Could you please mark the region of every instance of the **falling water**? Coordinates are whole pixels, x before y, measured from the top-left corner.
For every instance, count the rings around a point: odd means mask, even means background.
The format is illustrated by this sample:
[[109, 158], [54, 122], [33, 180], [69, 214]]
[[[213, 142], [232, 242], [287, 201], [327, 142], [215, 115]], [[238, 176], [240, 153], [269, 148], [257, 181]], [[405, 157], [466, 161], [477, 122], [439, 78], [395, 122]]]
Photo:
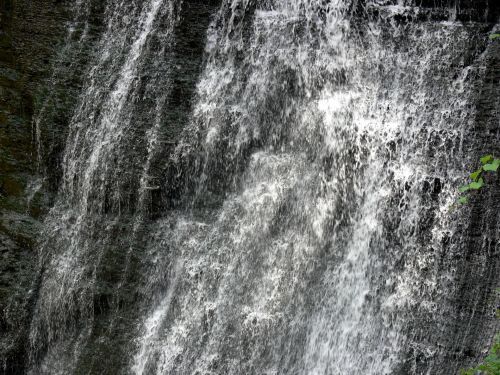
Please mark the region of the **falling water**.
[[[58, 200], [46, 221], [48, 235], [41, 245], [41, 265], [43, 277], [31, 335], [34, 355], [48, 346], [49, 354], [44, 367], [33, 370], [51, 373], [68, 373], [69, 363], [77, 363], [81, 342], [87, 339], [94, 312], [93, 299], [99, 267], [119, 228], [120, 220], [128, 221], [133, 228], [121, 245], [132, 242], [150, 184], [148, 167], [160, 141], [158, 116], [166, 99], [170, 79], [167, 67], [154, 68], [154, 59], [169, 53], [171, 34], [176, 18], [174, 4], [168, 1], [153, 0], [146, 2], [109, 2], [106, 9], [107, 25], [96, 52], [95, 62], [90, 70], [71, 123], [63, 160], [64, 172]], [[138, 100], [152, 98], [146, 126], [139, 127], [141, 120], [135, 118]], [[155, 22], [166, 17], [169, 27], [160, 34], [153, 35]], [[139, 82], [138, 77], [150, 69], [154, 69], [150, 82]], [[123, 272], [126, 272], [129, 248], [123, 246]], [[138, 191], [136, 196], [127, 195], [132, 187]]]
[[[445, 20], [428, 22], [423, 9], [410, 2], [333, 0], [223, 1], [206, 35], [205, 58], [188, 123], [176, 138], [176, 148], [167, 153], [164, 109], [174, 105], [168, 101], [174, 69], [165, 58], [175, 47], [174, 30], [184, 3], [172, 0], [108, 1], [106, 10], [107, 25], [100, 41], [70, 125], [63, 161], [64, 173], [58, 199], [46, 221], [46, 237], [41, 246], [42, 279], [31, 334], [34, 373], [72, 373], [82, 361], [83, 349], [93, 334], [96, 293], [103, 283], [99, 268], [111, 267], [105, 262], [118, 262], [118, 281], [112, 294], [125, 287], [129, 275], [138, 272], [130, 330], [122, 334], [127, 353], [120, 372], [139, 374], [355, 374], [450, 373], [431, 366], [440, 354], [440, 347], [422, 339], [434, 326], [444, 328], [446, 291], [454, 277], [454, 270], [439, 268], [450, 237], [459, 251], [462, 209], [453, 207], [455, 191], [468, 158], [463, 145], [475, 116], [472, 98], [483, 73], [484, 53], [468, 63], [463, 54], [480, 27], [457, 22], [452, 9]], [[425, 371], [407, 364], [409, 352], [429, 358]], [[151, 215], [151, 199], [163, 199], [162, 212]], [[160, 157], [162, 176], [154, 176], [152, 169]], [[155, 74], [142, 88], [142, 74]], [[136, 103], [144, 97], [150, 98], [145, 108]], [[118, 312], [109, 325], [121, 319]], [[141, 259], [132, 267], [131, 258]]]

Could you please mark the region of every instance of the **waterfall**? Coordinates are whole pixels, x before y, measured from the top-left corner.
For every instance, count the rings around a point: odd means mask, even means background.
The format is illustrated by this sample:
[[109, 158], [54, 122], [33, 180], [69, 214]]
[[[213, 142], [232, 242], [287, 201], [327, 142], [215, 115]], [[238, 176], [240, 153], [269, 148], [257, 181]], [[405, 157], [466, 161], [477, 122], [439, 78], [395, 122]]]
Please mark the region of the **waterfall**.
[[466, 152], [475, 139], [471, 129], [476, 114], [474, 104], [486, 57], [481, 42], [470, 52], [472, 42], [482, 31], [480, 22], [469, 25], [456, 21], [456, 9], [449, 9], [442, 20], [430, 22], [429, 10], [411, 1], [299, 0], [223, 0], [206, 33], [203, 64], [184, 129], [167, 112], [176, 109], [174, 82], [179, 66], [175, 63], [176, 31], [184, 8], [194, 5], [186, 0], [106, 1], [105, 24], [69, 126], [62, 162], [64, 170], [56, 203], [47, 217], [40, 252], [41, 280], [31, 330], [32, 374], [92, 373], [92, 356], [112, 352], [118, 373], [149, 374], [450, 374], [452, 370], [439, 367], [445, 348], [439, 341], [447, 328], [448, 297], [453, 291], [457, 269], [441, 267], [465, 246], [462, 241], [468, 213], [455, 205], [457, 188], [472, 157]]

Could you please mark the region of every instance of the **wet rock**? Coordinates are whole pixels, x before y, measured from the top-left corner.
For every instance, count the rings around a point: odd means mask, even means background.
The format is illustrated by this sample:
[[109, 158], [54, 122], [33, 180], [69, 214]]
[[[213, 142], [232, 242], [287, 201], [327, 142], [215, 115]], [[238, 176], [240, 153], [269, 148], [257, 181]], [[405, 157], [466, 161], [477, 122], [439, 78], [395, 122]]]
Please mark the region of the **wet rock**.
[[51, 62], [55, 55], [65, 29], [66, 7], [48, 0], [37, 1], [9, 0], [0, 3], [0, 261], [0, 372], [6, 374], [23, 374], [26, 361], [27, 339], [30, 311], [31, 288], [34, 284], [36, 257], [34, 249], [41, 223], [36, 218], [46, 209], [45, 200], [31, 195], [29, 187], [37, 173], [37, 161], [33, 138], [33, 128], [34, 98], [50, 76]]

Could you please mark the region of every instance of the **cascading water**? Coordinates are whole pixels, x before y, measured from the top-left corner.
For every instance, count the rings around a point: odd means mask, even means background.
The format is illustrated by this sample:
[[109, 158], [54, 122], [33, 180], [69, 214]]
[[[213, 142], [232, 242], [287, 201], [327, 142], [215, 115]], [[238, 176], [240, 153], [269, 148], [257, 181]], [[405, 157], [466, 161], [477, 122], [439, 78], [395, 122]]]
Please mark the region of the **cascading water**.
[[[441, 263], [461, 250], [462, 208], [451, 209], [468, 157], [464, 145], [475, 141], [469, 129], [475, 115], [472, 98], [484, 72], [486, 53], [477, 48], [472, 63], [463, 54], [474, 38], [484, 37], [481, 24], [456, 23], [453, 10], [441, 22], [429, 22], [424, 9], [406, 1], [288, 0], [273, 1], [224, 0], [207, 33], [205, 59], [188, 123], [181, 132], [169, 133], [165, 108], [173, 108], [171, 94], [177, 67], [174, 63], [175, 29], [186, 2], [170, 0], [107, 1], [105, 28], [72, 119], [63, 160], [64, 172], [57, 201], [46, 221], [46, 235], [41, 247], [41, 283], [31, 331], [33, 374], [98, 373], [85, 364], [86, 356], [101, 351], [122, 357], [109, 373], [164, 374], [449, 374], [461, 367], [440, 368], [444, 349], [434, 331], [446, 332], [447, 297], [457, 276], [453, 268], [444, 270]], [[96, 319], [101, 301], [108, 315], [105, 325]], [[120, 336], [117, 350], [112, 335]], [[164, 201], [153, 211], [155, 199]], [[89, 352], [89, 341], [99, 348]], [[176, 148], [165, 152], [174, 140]]]
[[[41, 266], [44, 277], [40, 287], [31, 337], [35, 355], [46, 346], [50, 348], [47, 363], [33, 372], [66, 373], [70, 371], [69, 363], [78, 361], [78, 348], [88, 336], [94, 310], [93, 300], [99, 269], [124, 221], [132, 228], [123, 236], [120, 251], [124, 253], [111, 260], [123, 262], [122, 271], [126, 275], [131, 247], [138, 229], [147, 194], [154, 184], [148, 177], [151, 160], [162, 137], [159, 127], [161, 110], [166, 100], [170, 79], [168, 66], [156, 66], [155, 60], [169, 53], [171, 35], [176, 16], [174, 3], [167, 1], [153, 0], [146, 2], [109, 2], [106, 11], [107, 26], [98, 47], [94, 65], [88, 73], [87, 81], [70, 124], [70, 131], [63, 160], [64, 172], [59, 198], [46, 221], [49, 235], [41, 244]], [[142, 114], [146, 119], [137, 116], [138, 103], [142, 100], [149, 100], [149, 108]], [[162, 32], [153, 34], [156, 25], [160, 20], [168, 26]], [[139, 82], [138, 77], [147, 73], [152, 76]], [[142, 122], [147, 122], [144, 127], [139, 126]]]

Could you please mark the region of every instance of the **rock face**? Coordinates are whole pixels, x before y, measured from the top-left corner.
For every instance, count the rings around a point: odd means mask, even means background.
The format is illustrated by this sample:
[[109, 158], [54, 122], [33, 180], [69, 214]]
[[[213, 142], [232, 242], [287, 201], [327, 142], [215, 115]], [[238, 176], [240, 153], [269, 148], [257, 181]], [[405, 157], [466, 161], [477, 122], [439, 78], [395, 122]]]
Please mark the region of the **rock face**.
[[49, 207], [50, 193], [41, 191], [37, 178], [37, 154], [34, 140], [33, 117], [37, 105], [39, 92], [43, 89], [52, 73], [51, 67], [66, 32], [66, 24], [69, 14], [65, 5], [60, 2], [48, 1], [37, 2], [9, 0], [1, 3], [0, 15], [1, 27], [0, 68], [0, 258], [0, 367], [4, 373], [22, 374], [26, 360], [27, 339], [33, 291], [36, 285], [36, 255], [35, 246], [40, 228], [40, 219]]
[[[106, 28], [105, 0], [88, 1], [76, 12], [74, 2], [57, 0], [7, 0], [1, 2], [0, 73], [0, 374], [25, 374], [29, 366], [42, 360], [51, 349], [30, 340], [30, 328], [35, 310], [39, 308], [45, 268], [36, 251], [43, 231], [43, 220], [53, 206], [61, 186], [63, 155], [71, 121], [88, 72], [100, 51], [95, 49]], [[166, 167], [164, 161], [172, 152], [182, 130], [190, 120], [193, 102], [204, 61], [207, 29], [220, 5], [220, 1], [184, 0], [179, 9], [173, 33], [172, 50], [159, 55], [164, 40], [160, 34], [147, 47], [150, 56], [161, 56], [161, 60], [144, 63], [135, 84], [137, 99], [128, 103], [136, 107], [131, 121], [140, 124], [149, 122], [156, 92], [150, 88], [165, 78], [167, 110], [158, 115], [165, 130], [161, 137], [165, 147], [150, 160], [148, 194], [143, 198], [134, 192], [120, 201], [125, 209], [121, 212], [108, 197], [102, 211], [118, 218], [106, 235], [113, 239], [100, 245], [107, 248], [95, 268], [96, 287], [91, 298], [91, 323], [73, 328], [89, 332], [81, 346], [81, 354], [70, 370], [76, 374], [125, 373], [130, 365], [130, 352], [137, 351], [137, 331], [148, 308], [143, 306], [158, 298], [145, 295], [141, 290], [149, 288], [161, 296], [167, 281], [147, 279], [144, 275], [157, 267], [168, 266], [145, 259], [157, 222], [167, 209], [173, 210], [182, 205], [183, 194], [193, 194], [182, 183], [165, 186], [165, 174], [174, 182], [182, 171]], [[435, 300], [447, 308], [433, 317], [416, 308], [410, 326], [403, 328], [413, 344], [405, 348], [404, 358], [394, 374], [450, 374], [482, 357], [498, 324], [493, 313], [498, 300], [491, 291], [500, 285], [500, 181], [491, 179], [485, 192], [473, 198], [462, 229], [467, 240], [465, 244], [453, 244], [454, 238], [443, 238], [443, 249], [450, 249], [437, 267], [437, 273], [452, 270], [456, 277], [452, 285], [441, 284], [450, 291]], [[460, 22], [475, 23], [471, 34], [479, 43], [463, 51], [466, 67], [481, 58], [486, 71], [483, 80], [475, 85], [474, 100], [476, 111], [463, 147], [470, 158], [463, 166], [467, 168], [486, 152], [500, 155], [499, 105], [500, 87], [500, 43], [488, 45], [485, 36], [492, 31], [500, 16], [500, 3], [493, 0], [416, 0], [423, 10], [417, 15], [402, 12], [393, 18], [396, 23], [449, 20], [451, 11]], [[366, 7], [366, 1], [353, 1], [354, 17], [379, 17], [378, 11]], [[144, 163], [140, 151], [131, 148], [127, 166], [139, 174]], [[222, 198], [208, 192], [203, 197], [203, 211], [218, 206]], [[439, 195], [443, 182], [436, 178], [423, 187], [428, 196]], [[252, 12], [229, 8], [226, 3], [225, 11], [237, 25], [238, 15], [246, 14], [250, 26]], [[136, 222], [141, 198], [148, 211], [132, 238], [130, 233]], [[211, 373], [217, 373], [225, 358], [217, 358], [209, 365]], [[203, 325], [208, 326], [215, 311], [205, 312]], [[421, 226], [431, 226], [435, 214], [431, 212]], [[43, 369], [48, 373], [69, 371], [63, 367]], [[143, 371], [155, 370], [152, 355]], [[130, 255], [125, 250], [132, 240], [137, 250]], [[213, 174], [211, 184], [222, 184], [220, 176]], [[192, 278], [196, 283], [203, 277], [201, 271]], [[288, 81], [288, 93], [294, 90], [293, 81]], [[248, 37], [250, 27], [242, 33], [242, 40]], [[76, 342], [67, 340], [69, 352]], [[250, 1], [247, 8], [256, 7], [258, 2]], [[380, 4], [391, 5], [395, 2], [380, 0]], [[128, 191], [135, 190], [128, 185], [119, 188]], [[227, 327], [227, 336], [233, 335], [232, 327]], [[135, 155], [142, 165], [133, 165]], [[158, 76], [151, 74], [156, 63]], [[189, 176], [181, 176], [179, 180], [189, 180]], [[235, 355], [228, 347], [228, 356]], [[66, 352], [56, 350], [54, 355]]]

